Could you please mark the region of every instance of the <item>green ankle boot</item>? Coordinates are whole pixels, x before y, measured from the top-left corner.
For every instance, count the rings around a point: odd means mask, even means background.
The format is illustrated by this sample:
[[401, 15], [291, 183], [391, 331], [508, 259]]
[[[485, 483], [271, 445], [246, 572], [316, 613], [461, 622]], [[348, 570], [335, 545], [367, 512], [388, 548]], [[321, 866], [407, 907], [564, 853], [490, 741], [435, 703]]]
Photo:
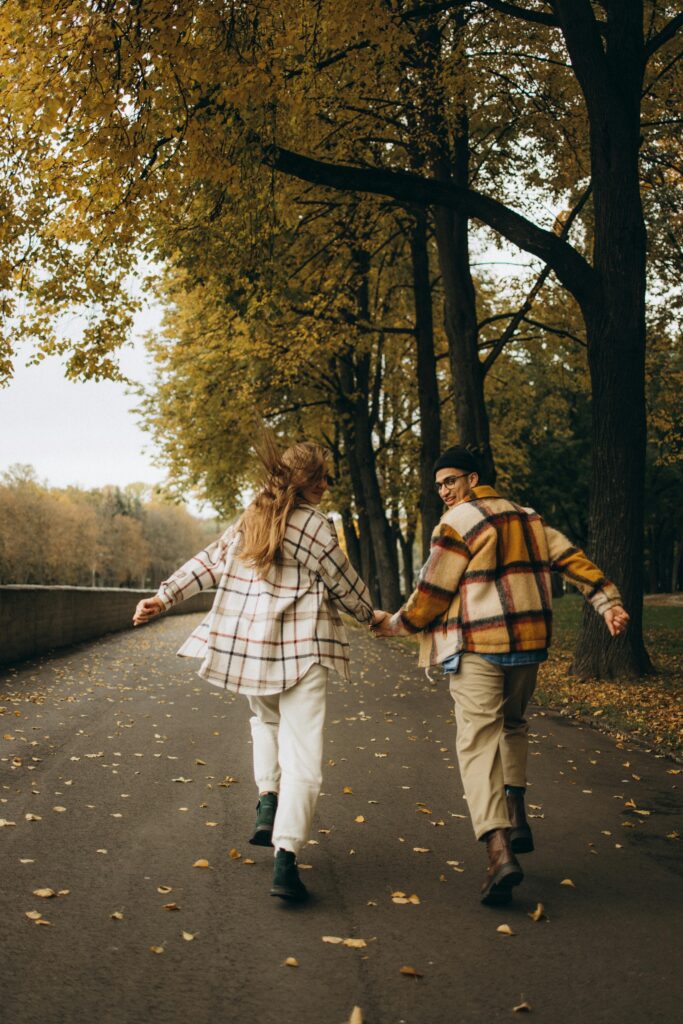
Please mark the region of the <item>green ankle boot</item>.
[[275, 856], [273, 882], [270, 892], [271, 895], [292, 901], [301, 902], [305, 901], [309, 895], [307, 889], [300, 879], [297, 867], [295, 854], [286, 850], [278, 849]]
[[277, 808], [278, 798], [277, 793], [266, 793], [261, 796], [257, 804], [257, 815], [253, 834], [249, 841], [250, 845], [265, 846], [272, 846], [272, 832]]

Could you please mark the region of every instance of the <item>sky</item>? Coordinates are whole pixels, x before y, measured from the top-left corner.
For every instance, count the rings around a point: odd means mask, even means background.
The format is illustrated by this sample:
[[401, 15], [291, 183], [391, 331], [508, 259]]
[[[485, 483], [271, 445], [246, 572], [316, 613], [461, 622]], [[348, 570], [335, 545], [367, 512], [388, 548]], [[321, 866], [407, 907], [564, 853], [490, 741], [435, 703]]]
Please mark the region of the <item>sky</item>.
[[[52, 357], [35, 366], [28, 366], [18, 357], [14, 377], [7, 388], [0, 389], [0, 473], [15, 463], [32, 464], [40, 480], [54, 487], [74, 485], [90, 489], [109, 484], [123, 486], [135, 482], [155, 484], [164, 480], [164, 469], [153, 465], [154, 445], [152, 438], [141, 429], [133, 411], [138, 401], [127, 385], [110, 381], [76, 382], [66, 380], [60, 358]], [[120, 367], [127, 376], [138, 382], [148, 382], [151, 378], [143, 338], [144, 332], [160, 325], [160, 309], [151, 307], [138, 315], [130, 346], [120, 353]]]

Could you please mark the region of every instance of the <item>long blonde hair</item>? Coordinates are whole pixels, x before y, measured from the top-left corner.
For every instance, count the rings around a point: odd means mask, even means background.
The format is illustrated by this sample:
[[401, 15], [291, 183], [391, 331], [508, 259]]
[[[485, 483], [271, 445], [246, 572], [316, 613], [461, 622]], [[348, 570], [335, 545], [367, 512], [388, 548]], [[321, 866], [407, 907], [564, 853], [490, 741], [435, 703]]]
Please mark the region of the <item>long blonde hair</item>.
[[287, 522], [290, 512], [304, 501], [303, 491], [322, 479], [330, 459], [329, 451], [320, 444], [309, 442], [296, 443], [281, 452], [270, 431], [264, 431], [255, 449], [264, 469], [264, 477], [259, 492], [243, 513], [238, 526], [242, 536], [238, 559], [264, 574], [280, 556]]

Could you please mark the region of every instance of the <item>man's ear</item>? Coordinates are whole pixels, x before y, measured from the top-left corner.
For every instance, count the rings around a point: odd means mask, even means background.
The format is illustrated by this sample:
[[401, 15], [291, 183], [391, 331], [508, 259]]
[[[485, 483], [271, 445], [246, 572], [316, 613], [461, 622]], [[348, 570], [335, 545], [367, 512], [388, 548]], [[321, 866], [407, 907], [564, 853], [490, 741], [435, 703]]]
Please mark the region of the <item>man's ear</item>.
[[474, 472], [469, 475], [468, 481], [471, 487], [476, 487], [479, 481], [479, 477], [478, 473]]

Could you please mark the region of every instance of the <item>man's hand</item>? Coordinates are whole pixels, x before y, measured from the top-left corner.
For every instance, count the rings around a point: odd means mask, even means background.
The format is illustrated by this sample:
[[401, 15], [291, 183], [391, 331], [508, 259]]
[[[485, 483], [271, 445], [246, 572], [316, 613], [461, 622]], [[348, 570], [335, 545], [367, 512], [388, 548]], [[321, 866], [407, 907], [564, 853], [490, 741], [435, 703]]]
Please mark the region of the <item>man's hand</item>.
[[604, 613], [604, 619], [610, 634], [614, 637], [618, 636], [625, 632], [630, 619], [629, 615], [621, 605], [614, 605]]
[[154, 597], [141, 600], [137, 605], [133, 619], [133, 625], [136, 626], [147, 622], [164, 611], [164, 606], [161, 600], [157, 597]]
[[394, 635], [393, 630], [388, 626], [392, 615], [388, 612], [379, 609], [374, 611], [373, 618], [370, 627], [373, 635], [386, 637]]

